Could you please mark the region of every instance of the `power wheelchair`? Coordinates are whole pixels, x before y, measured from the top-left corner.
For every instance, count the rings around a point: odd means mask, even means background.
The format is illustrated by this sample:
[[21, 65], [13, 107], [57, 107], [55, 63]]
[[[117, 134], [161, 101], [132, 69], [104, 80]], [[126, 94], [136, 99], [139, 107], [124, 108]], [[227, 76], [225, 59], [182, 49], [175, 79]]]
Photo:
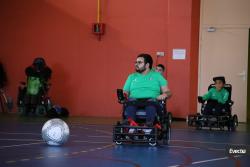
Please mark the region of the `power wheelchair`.
[[[221, 114], [215, 114], [212, 112], [210, 112], [214, 114], [205, 115], [204, 112], [206, 106], [209, 102], [209, 100], [206, 102], [201, 100], [197, 100], [201, 103], [201, 113], [198, 113], [194, 115], [188, 115], [186, 121], [189, 127], [196, 127], [196, 129], [199, 129], [208, 128], [211, 130], [214, 128], [221, 129], [219, 130], [224, 130], [225, 127], [227, 127], [228, 131], [235, 131], [238, 125], [238, 118], [236, 114], [232, 115], [232, 107], [234, 103], [231, 99], [232, 87], [232, 85], [230, 84], [225, 84], [224, 87], [229, 93], [229, 95], [228, 100], [224, 106], [224, 107], [220, 113]], [[212, 83], [208, 88], [208, 90], [215, 87], [214, 83], [213, 85]]]
[[18, 88], [18, 97], [17, 101], [18, 113], [23, 116], [31, 115], [42, 116], [46, 116], [48, 111], [52, 108], [52, 105], [50, 97], [48, 96], [48, 92], [51, 85], [52, 84], [46, 83], [48, 82], [43, 82], [39, 90], [36, 94], [29, 94], [27, 90], [27, 86], [28, 86], [26, 82], [20, 82], [20, 86]]
[[[113, 142], [114, 142], [118, 145], [120, 145], [124, 143], [147, 143], [151, 146], [155, 146], [160, 143], [161, 140], [164, 145], [165, 145], [169, 144], [171, 136], [171, 130], [172, 114], [169, 112], [167, 112], [166, 105], [166, 100], [160, 101], [155, 100], [153, 101], [142, 101], [142, 103], [138, 110], [136, 112], [136, 120], [126, 120], [125, 117], [124, 113], [126, 106], [133, 102], [128, 101], [128, 99], [124, 94], [122, 89], [117, 89], [117, 92], [118, 102], [123, 105], [123, 112], [122, 121], [118, 121], [116, 125], [114, 125], [113, 130]], [[144, 105], [148, 103], [154, 103], [158, 105], [159, 106], [159, 110], [155, 119], [153, 126], [148, 126], [145, 124], [146, 118], [146, 114], [147, 114], [144, 109]]]

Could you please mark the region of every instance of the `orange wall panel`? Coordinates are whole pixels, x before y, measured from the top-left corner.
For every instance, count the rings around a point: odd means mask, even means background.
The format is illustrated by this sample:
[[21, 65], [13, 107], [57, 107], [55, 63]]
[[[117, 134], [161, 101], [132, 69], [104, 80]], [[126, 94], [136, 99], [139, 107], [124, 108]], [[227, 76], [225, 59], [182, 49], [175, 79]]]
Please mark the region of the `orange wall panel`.
[[[0, 32], [1, 37], [0, 42], [0, 49], [1, 61], [5, 66], [8, 74], [9, 82], [7, 89], [9, 94], [15, 98], [17, 93], [17, 88], [19, 81], [25, 80], [24, 68], [29, 65], [36, 56], [43, 56], [51, 67], [53, 71], [52, 85], [50, 94], [54, 103], [68, 107], [72, 115], [97, 116], [115, 117], [120, 115], [121, 107], [117, 102], [115, 93], [117, 88], [122, 88], [128, 74], [134, 71], [133, 63], [137, 55], [142, 52], [151, 54], [156, 61], [156, 51], [164, 51], [167, 56], [159, 58], [158, 62], [162, 63], [167, 66], [167, 78], [169, 81], [169, 85], [174, 94], [172, 99], [168, 102], [168, 108], [175, 116], [184, 118], [193, 108], [197, 92], [197, 68], [192, 68], [198, 65], [198, 42], [193, 43], [193, 39], [198, 37], [199, 33], [196, 27], [192, 26], [192, 23], [198, 24], [196, 19], [199, 18], [199, 0], [195, 1], [189, 0], [128, 0], [124, 1], [120, 0], [102, 0], [102, 20], [106, 25], [106, 31], [100, 42], [91, 32], [92, 23], [96, 22], [96, 1], [90, 0], [81, 1], [77, 0], [35, 0], [11, 0], [2, 0], [0, 3], [0, 21], [1, 25]], [[172, 60], [172, 48], [185, 48], [187, 51], [187, 60]], [[192, 7], [196, 4], [196, 8]]]

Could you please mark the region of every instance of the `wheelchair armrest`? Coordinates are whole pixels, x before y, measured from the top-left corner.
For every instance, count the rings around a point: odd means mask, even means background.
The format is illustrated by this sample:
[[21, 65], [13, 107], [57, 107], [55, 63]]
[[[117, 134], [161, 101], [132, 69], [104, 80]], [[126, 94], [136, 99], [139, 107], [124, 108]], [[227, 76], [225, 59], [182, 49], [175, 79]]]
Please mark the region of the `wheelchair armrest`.
[[127, 101], [127, 98], [122, 89], [117, 89], [117, 93], [118, 103], [123, 104]]

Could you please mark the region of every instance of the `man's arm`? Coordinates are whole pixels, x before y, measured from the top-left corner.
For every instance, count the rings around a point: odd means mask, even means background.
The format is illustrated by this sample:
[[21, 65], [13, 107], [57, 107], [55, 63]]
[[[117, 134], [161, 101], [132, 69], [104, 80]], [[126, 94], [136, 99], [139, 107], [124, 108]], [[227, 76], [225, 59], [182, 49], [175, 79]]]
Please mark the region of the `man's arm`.
[[207, 93], [202, 96], [202, 99], [206, 101], [210, 99], [211, 98], [211, 94], [213, 90], [214, 89], [210, 89]]
[[218, 99], [218, 102], [224, 104], [228, 101], [229, 96], [229, 92], [226, 90], [222, 98]]
[[131, 80], [131, 75], [129, 75], [124, 85], [123, 90], [123, 94], [124, 92], [127, 96], [128, 97], [130, 92], [130, 88], [132, 79]]
[[163, 76], [159, 74], [158, 78], [161, 91], [161, 95], [156, 98], [159, 100], [165, 100], [166, 98], [170, 98], [172, 94], [168, 86], [168, 82]]
[[156, 98], [159, 100], [163, 100], [167, 98], [169, 98], [173, 95], [172, 94], [168, 86], [161, 86], [161, 90], [162, 94]]

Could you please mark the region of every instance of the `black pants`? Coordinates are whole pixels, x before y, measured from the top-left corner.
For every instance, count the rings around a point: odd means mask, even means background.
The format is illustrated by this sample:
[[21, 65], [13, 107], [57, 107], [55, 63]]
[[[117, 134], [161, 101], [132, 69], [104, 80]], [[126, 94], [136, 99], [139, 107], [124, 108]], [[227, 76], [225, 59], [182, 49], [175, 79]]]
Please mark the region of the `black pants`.
[[151, 99], [129, 99], [126, 107], [125, 108], [125, 118], [133, 118], [131, 119], [136, 120], [136, 111], [141, 108], [143, 108], [145, 110], [146, 114], [146, 122], [151, 122], [153, 123], [157, 114], [159, 115], [159, 111], [161, 107], [159, 104], [159, 102]]
[[206, 105], [204, 109], [202, 114], [207, 115], [214, 115], [218, 116], [219, 115], [224, 115], [229, 112], [229, 108], [227, 104], [223, 104], [219, 103], [215, 100], [208, 100]]

